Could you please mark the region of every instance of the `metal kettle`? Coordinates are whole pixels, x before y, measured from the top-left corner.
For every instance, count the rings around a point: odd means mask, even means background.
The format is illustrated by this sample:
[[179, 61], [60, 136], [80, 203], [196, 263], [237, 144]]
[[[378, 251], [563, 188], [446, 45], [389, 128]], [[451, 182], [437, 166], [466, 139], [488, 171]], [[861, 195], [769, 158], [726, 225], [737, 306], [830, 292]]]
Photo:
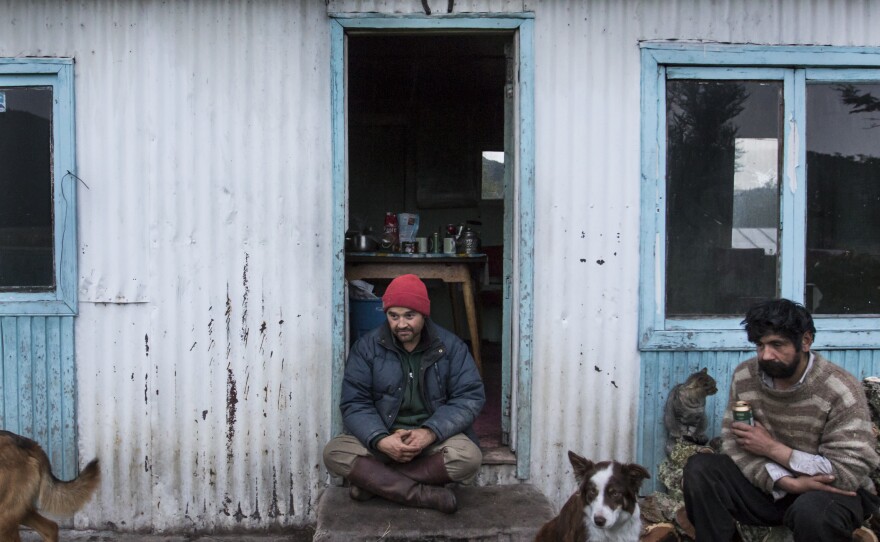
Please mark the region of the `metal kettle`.
[[458, 254], [476, 254], [481, 252], [481, 240], [478, 232], [465, 224], [461, 224], [458, 228], [458, 231], [456, 237], [456, 246]]

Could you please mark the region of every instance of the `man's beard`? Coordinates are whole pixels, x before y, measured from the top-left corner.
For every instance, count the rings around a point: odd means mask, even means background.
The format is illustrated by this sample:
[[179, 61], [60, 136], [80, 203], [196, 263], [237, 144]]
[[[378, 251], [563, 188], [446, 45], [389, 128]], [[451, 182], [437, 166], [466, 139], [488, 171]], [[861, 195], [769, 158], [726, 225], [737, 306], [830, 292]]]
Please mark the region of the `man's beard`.
[[788, 365], [778, 361], [760, 360], [759, 363], [759, 367], [764, 373], [773, 378], [779, 378], [784, 379], [793, 376], [797, 371], [800, 364], [801, 363], [797, 362]]

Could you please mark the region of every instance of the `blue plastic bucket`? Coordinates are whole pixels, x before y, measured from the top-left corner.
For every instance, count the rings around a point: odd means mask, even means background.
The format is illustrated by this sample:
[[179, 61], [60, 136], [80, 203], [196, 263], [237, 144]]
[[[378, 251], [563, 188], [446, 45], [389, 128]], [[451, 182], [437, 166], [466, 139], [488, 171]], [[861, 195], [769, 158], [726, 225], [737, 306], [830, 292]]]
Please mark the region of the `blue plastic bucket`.
[[352, 343], [360, 337], [386, 321], [385, 313], [382, 308], [382, 299], [370, 299], [366, 300], [356, 299], [349, 299], [349, 306], [350, 339]]

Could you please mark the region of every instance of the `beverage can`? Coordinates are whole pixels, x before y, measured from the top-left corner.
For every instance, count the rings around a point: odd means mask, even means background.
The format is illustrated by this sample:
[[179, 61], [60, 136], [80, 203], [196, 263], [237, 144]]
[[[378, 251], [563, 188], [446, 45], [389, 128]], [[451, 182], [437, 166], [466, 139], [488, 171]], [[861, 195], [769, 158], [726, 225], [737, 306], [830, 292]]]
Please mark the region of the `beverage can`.
[[733, 417], [734, 421], [743, 422], [753, 426], [754, 424], [753, 416], [751, 407], [749, 403], [745, 401], [737, 401], [733, 410]]

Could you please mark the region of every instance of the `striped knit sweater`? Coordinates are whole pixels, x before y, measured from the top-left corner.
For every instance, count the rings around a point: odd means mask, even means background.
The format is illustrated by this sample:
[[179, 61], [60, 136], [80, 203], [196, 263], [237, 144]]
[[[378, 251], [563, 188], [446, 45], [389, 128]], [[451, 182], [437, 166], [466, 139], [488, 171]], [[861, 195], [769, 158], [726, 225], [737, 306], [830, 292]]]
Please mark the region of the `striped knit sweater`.
[[770, 493], [774, 484], [765, 467], [769, 459], [744, 451], [736, 442], [731, 429], [733, 406], [737, 400], [748, 401], [752, 407], [755, 420], [761, 423], [775, 439], [794, 449], [823, 456], [830, 461], [835, 477], [834, 486], [847, 490], [863, 487], [873, 492], [873, 484], [868, 476], [880, 461], [874, 449], [874, 437], [865, 394], [859, 382], [849, 373], [816, 353], [813, 365], [801, 385], [789, 390], [776, 390], [766, 387], [761, 378], [757, 358], [752, 358], [742, 363], [735, 369], [732, 379], [728, 406], [722, 423], [722, 452], [730, 456], [749, 480], [757, 487]]

